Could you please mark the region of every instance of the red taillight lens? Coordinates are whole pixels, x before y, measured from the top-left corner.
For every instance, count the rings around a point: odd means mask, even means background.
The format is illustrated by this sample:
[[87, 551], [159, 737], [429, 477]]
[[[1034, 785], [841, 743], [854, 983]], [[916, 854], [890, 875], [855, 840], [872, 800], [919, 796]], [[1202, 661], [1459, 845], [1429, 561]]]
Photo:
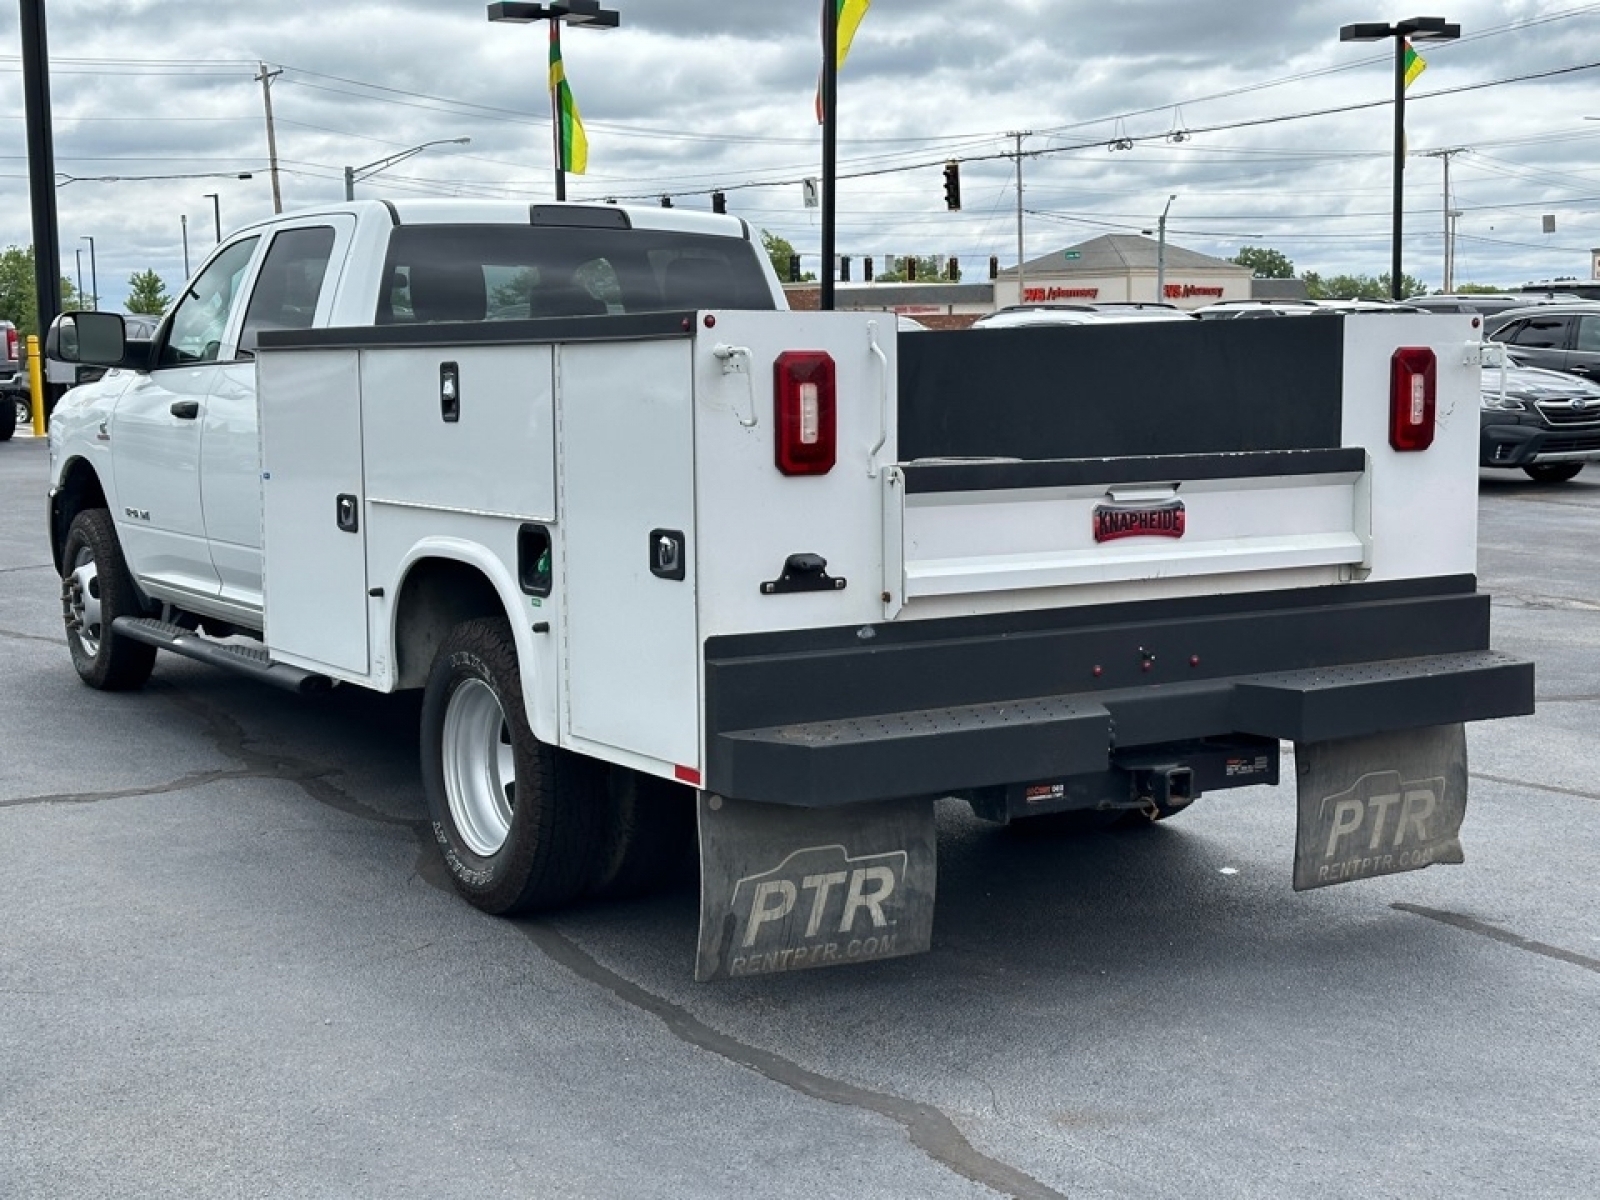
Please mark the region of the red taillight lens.
[[16, 328], [11, 328], [6, 331], [7, 339], [7, 358], [14, 360], [19, 360], [19, 336]]
[[836, 462], [836, 402], [835, 363], [825, 352], [790, 351], [779, 356], [775, 364], [774, 402], [775, 406], [775, 460], [777, 468], [786, 475], [819, 475], [828, 473]]
[[1402, 347], [1394, 352], [1391, 367], [1391, 404], [1390, 443], [1394, 450], [1404, 452], [1426, 450], [1434, 439], [1436, 419], [1436, 359], [1433, 351], [1426, 347]]

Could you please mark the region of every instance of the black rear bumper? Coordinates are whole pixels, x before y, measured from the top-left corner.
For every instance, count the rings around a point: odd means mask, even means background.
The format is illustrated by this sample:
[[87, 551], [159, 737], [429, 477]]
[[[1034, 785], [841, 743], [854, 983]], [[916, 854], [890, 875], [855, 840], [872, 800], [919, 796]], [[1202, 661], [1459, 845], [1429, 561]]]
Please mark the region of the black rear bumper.
[[1104, 772], [1118, 751], [1202, 738], [1250, 735], [1312, 742], [1533, 712], [1533, 664], [1488, 650], [1489, 601], [1468, 577], [1399, 584], [1364, 585], [976, 618], [712, 639], [707, 643], [708, 791], [809, 808]]

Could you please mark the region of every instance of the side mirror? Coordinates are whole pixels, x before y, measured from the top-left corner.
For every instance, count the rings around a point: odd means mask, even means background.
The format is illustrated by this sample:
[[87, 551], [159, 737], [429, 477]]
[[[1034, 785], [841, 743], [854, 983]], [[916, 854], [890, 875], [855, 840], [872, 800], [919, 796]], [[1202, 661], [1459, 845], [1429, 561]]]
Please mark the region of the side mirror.
[[46, 336], [45, 355], [63, 362], [112, 368], [123, 365], [127, 350], [125, 326], [121, 314], [93, 311], [78, 311], [63, 314], [53, 322]]

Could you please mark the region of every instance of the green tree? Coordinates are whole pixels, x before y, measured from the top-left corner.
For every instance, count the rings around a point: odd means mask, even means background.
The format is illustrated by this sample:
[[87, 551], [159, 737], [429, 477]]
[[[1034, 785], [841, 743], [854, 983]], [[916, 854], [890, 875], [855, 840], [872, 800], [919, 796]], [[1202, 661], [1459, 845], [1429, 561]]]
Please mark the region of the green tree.
[[[1325, 278], [1314, 272], [1305, 272], [1302, 278], [1306, 284], [1309, 297], [1313, 299], [1360, 299], [1384, 301], [1391, 299], [1390, 275], [1386, 272], [1378, 276], [1341, 274]], [[1426, 294], [1428, 289], [1420, 280], [1407, 274], [1402, 274], [1401, 298]]]
[[[947, 281], [948, 262], [934, 256], [920, 257], [914, 259], [916, 265], [915, 276], [917, 282], [936, 282]], [[884, 263], [885, 269], [874, 277], [877, 282], [909, 282], [909, 273], [906, 258], [890, 256]], [[959, 265], [956, 279], [959, 280]]]
[[[39, 333], [33, 247], [21, 248], [13, 245], [0, 254], [0, 318], [12, 321], [23, 336]], [[63, 277], [61, 281], [61, 295], [64, 309], [74, 307], [78, 302], [76, 292], [70, 281]]]
[[1458, 294], [1497, 294], [1504, 293], [1506, 289], [1493, 285], [1486, 285], [1474, 283], [1465, 283], [1456, 286], [1454, 291]]
[[163, 280], [151, 269], [134, 273], [129, 280], [129, 293], [126, 303], [127, 311], [138, 314], [161, 315], [171, 302], [171, 298], [166, 294]]
[[1280, 252], [1268, 247], [1242, 247], [1238, 254], [1228, 260], [1238, 265], [1250, 268], [1255, 278], [1278, 279], [1287, 279], [1295, 277], [1294, 263]]
[[[761, 234], [762, 243], [780, 282], [790, 282], [790, 260], [796, 253], [791, 243], [778, 235], [764, 229]], [[801, 276], [801, 281], [815, 281], [817, 277], [814, 272], [804, 272]]]

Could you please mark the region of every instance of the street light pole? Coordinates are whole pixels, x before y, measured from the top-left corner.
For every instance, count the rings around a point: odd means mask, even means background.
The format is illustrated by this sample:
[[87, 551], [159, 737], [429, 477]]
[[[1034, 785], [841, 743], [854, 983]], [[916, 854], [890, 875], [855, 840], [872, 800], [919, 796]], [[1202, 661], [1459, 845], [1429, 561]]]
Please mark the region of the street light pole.
[[[560, 24], [583, 25], [595, 28], [618, 28], [621, 14], [614, 10], [602, 8], [598, 0], [558, 0], [554, 3], [500, 2], [487, 4], [487, 17], [490, 22], [527, 23], [543, 20], [551, 21], [550, 40], [553, 61], [560, 61]], [[551, 95], [555, 165], [555, 199], [565, 201], [565, 171], [562, 158], [562, 115], [556, 90], [552, 86]]]
[[1402, 279], [1403, 198], [1405, 145], [1404, 118], [1406, 75], [1406, 55], [1409, 41], [1430, 41], [1453, 40], [1460, 37], [1460, 26], [1439, 17], [1416, 17], [1395, 23], [1369, 22], [1342, 26], [1340, 33], [1340, 42], [1369, 41], [1393, 38], [1395, 45], [1392, 251], [1391, 258], [1391, 298], [1396, 301], [1403, 299]]
[[215, 240], [220, 245], [221, 232], [220, 209], [220, 201], [219, 194], [215, 193], [209, 193], [204, 196], [212, 201], [214, 217]]
[[360, 180], [370, 177], [432, 146], [447, 144], [468, 144], [471, 140], [470, 135], [457, 138], [435, 140], [423, 143], [379, 160], [357, 167], [345, 166], [344, 172], [345, 200], [354, 201], [354, 184]]
[[94, 237], [90, 235], [81, 235], [81, 239], [89, 242], [91, 265], [91, 301], [90, 306], [91, 310], [98, 311], [98, 293], [97, 272]]
[[181, 215], [184, 274], [185, 281], [189, 278], [191, 269], [190, 264], [187, 222], [187, 214]]
[[75, 249], [76, 265], [76, 285], [77, 291], [76, 300], [78, 305], [82, 305], [84, 297], [82, 275], [82, 253], [81, 248]]
[[1175, 194], [1171, 194], [1158, 221], [1157, 286], [1156, 303], [1165, 303], [1166, 247], [1166, 236], [1167, 218], [1172, 203], [1177, 198]]

